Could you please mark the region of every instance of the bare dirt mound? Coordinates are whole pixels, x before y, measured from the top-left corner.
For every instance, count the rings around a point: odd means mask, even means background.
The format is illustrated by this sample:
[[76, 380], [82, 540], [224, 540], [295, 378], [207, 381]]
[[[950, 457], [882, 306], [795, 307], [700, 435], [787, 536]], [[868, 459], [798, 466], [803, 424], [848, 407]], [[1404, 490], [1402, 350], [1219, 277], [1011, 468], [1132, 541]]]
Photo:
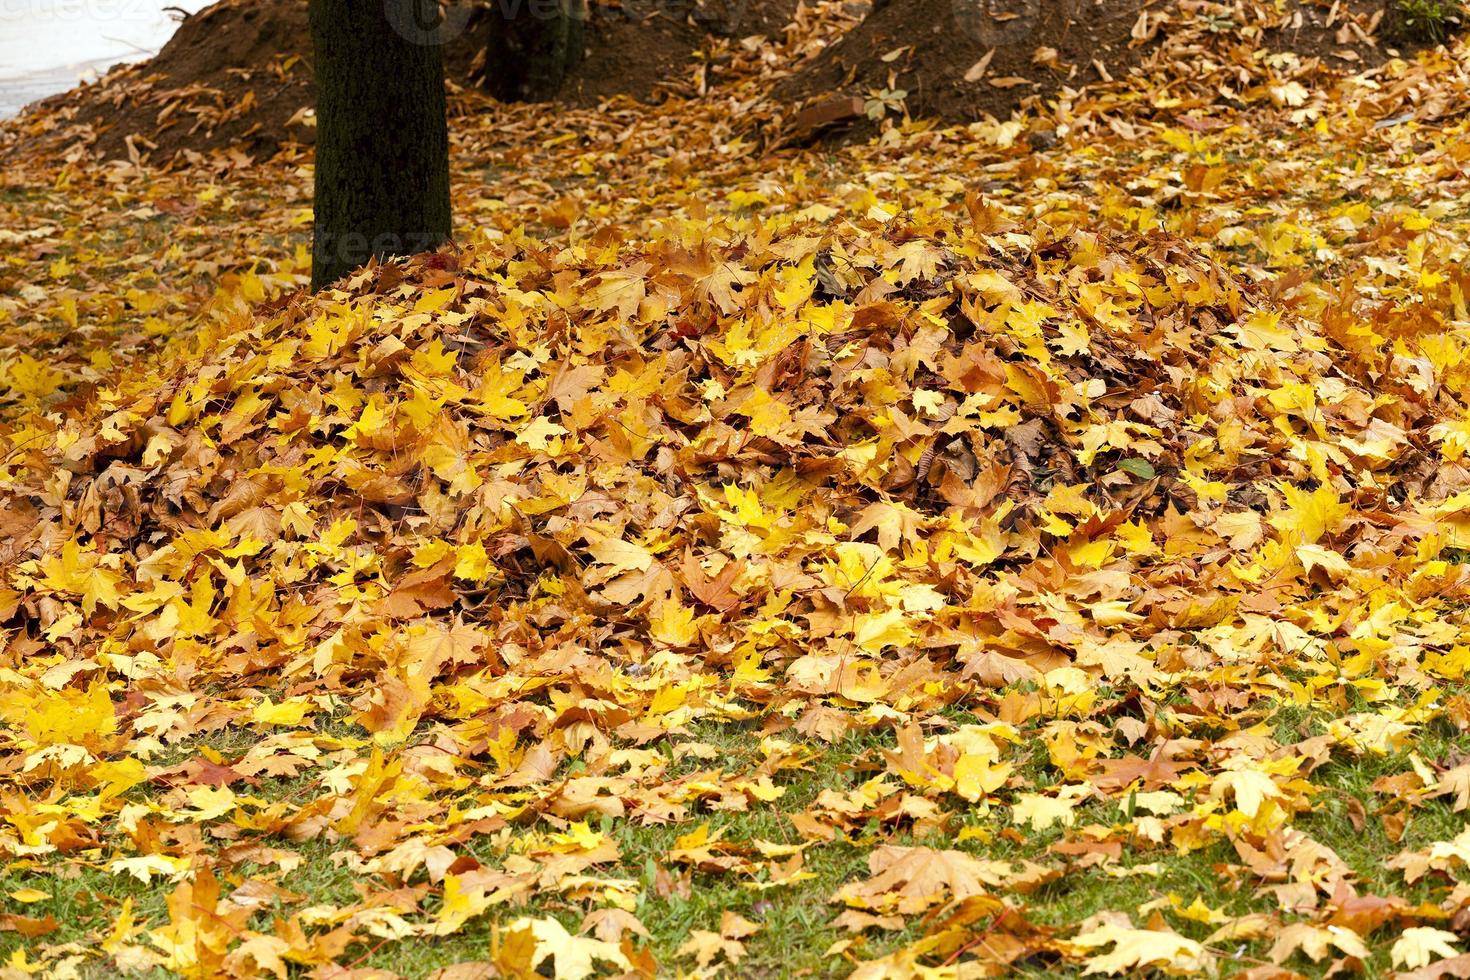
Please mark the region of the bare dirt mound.
[[[800, 0], [627, 0], [617, 5], [600, 5], [592, 7], [587, 58], [571, 75], [561, 97], [573, 105], [594, 105], [604, 99], [626, 94], [645, 101], [667, 94], [694, 94], [700, 86], [695, 77], [701, 63], [714, 66], [711, 40], [740, 38], [752, 35], [777, 36], [793, 20]], [[708, 71], [700, 73], [706, 84], [715, 80]]]
[[886, 110], [956, 122], [1008, 116], [1018, 108], [1037, 106], [1066, 89], [1112, 84], [1129, 76], [1167, 83], [1207, 82], [1211, 73], [1238, 69], [1251, 76], [1279, 69], [1272, 56], [1284, 52], [1296, 56], [1278, 66], [1282, 75], [1305, 76], [1324, 70], [1359, 70], [1414, 45], [1394, 45], [1380, 35], [1383, 0], [1288, 0], [1283, 4], [1253, 0], [1225, 3], [1189, 0], [878, 0], [870, 17], [777, 90], [784, 99], [813, 105], [838, 95], [864, 99], [877, 115], [877, 102], [887, 102]]
[[[84, 144], [104, 158], [148, 158], [160, 163], [184, 151], [234, 150], [257, 157], [270, 154], [287, 142], [309, 143], [315, 138], [310, 111], [315, 105], [307, 6], [299, 0], [224, 0], [185, 20], [159, 55], [143, 63], [119, 67], [100, 80], [44, 102], [20, 124], [26, 136], [60, 150]], [[779, 33], [796, 13], [797, 0], [626, 0], [618, 3], [596, 3], [590, 10], [588, 56], [569, 80], [563, 98], [572, 104], [589, 105], [620, 94], [646, 100], [671, 91], [694, 90], [696, 71], [717, 39]], [[455, 22], [464, 26], [446, 45], [446, 74], [452, 83], [473, 87], [478, 81], [484, 48], [495, 21], [485, 9], [462, 10]]]
[[60, 98], [75, 103], [75, 120], [96, 133], [95, 149], [105, 157], [151, 154], [169, 156], [182, 149], [204, 150], [234, 146], [251, 153], [269, 152], [284, 141], [310, 142], [315, 136], [305, 111], [314, 104], [306, 4], [279, 0], [224, 0], [185, 20], [162, 51], [148, 62], [114, 71], [94, 85]]
[[[889, 0], [880, 3], [858, 27], [782, 89], [783, 95], [805, 98], [847, 92], [864, 98], [885, 90], [902, 93], [910, 114], [956, 120], [975, 120], [987, 114], [1006, 115], [1043, 86], [1064, 83], [1072, 65], [1095, 58], [1113, 62], [1112, 71], [1124, 70], [1138, 58], [1128, 46], [1129, 32], [1137, 16], [1138, 0], [1100, 4], [1045, 0]], [[1048, 48], [1058, 54], [1054, 60], [1045, 53]]]

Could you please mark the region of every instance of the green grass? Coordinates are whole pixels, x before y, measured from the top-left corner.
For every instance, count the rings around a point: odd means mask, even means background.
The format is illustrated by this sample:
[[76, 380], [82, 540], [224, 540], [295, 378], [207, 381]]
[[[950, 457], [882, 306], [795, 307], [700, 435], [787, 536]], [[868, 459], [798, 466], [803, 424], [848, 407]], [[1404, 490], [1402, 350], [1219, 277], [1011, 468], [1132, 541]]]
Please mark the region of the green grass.
[[[707, 819], [712, 831], [724, 829], [728, 840], [799, 841], [786, 815], [806, 808], [823, 789], [851, 787], [867, 777], [845, 771], [846, 764], [879, 743], [870, 737], [854, 737], [820, 758], [809, 771], [784, 771], [780, 782], [788, 789], [778, 808], [758, 808], [744, 813], [713, 812], [667, 828], [606, 821], [622, 853], [621, 867], [605, 869], [611, 877], [638, 872], [641, 894], [634, 912], [650, 932], [650, 942], [662, 968], [693, 967], [693, 960], [676, 953], [694, 928], [717, 931], [724, 910], [737, 911], [763, 928], [749, 941], [741, 975], [785, 975], [805, 969], [815, 975], [840, 975], [840, 962], [823, 960], [822, 952], [841, 936], [829, 923], [839, 910], [828, 901], [843, 883], [866, 875], [866, 850], [841, 842], [813, 846], [807, 852], [806, 869], [817, 876], [794, 886], [757, 890], [743, 876], [694, 873], [688, 882], [688, 896], [655, 894], [654, 877], [675, 841]], [[65, 875], [41, 874], [12, 864], [6, 877], [6, 892], [29, 887], [51, 892], [52, 898], [24, 907], [7, 900], [5, 910], [37, 917], [55, 916], [61, 928], [44, 939], [49, 943], [91, 943], [110, 929], [124, 898], [132, 900], [135, 920], [155, 927], [166, 922], [170, 884], [156, 879], [151, 885], [107, 872], [104, 867], [74, 861]], [[343, 960], [419, 978], [452, 963], [486, 959], [493, 929], [525, 916], [555, 918], [575, 934], [587, 909], [550, 896], [523, 906], [501, 906], [467, 924], [459, 933], [441, 939], [349, 947]], [[364, 877], [330, 859], [341, 846], [320, 838], [291, 846], [306, 859], [301, 867], [278, 880], [282, 887], [306, 896], [302, 905], [348, 905], [359, 900]], [[702, 726], [694, 734], [725, 752], [726, 769], [758, 757], [759, 733], [747, 726]], [[192, 757], [203, 744], [227, 754], [243, 751], [254, 738], [249, 731], [223, 732], [174, 749], [153, 762], [171, 766]], [[266, 799], [291, 798], [312, 781], [306, 778], [264, 781], [249, 792]], [[490, 866], [501, 858], [482, 838], [463, 849]], [[0, 959], [30, 944], [13, 932], [0, 932]], [[259, 911], [248, 925], [265, 930], [273, 915], [291, 910], [277, 908]], [[677, 764], [672, 777], [711, 766], [688, 756]], [[269, 870], [244, 864], [234, 870], [240, 877]], [[668, 865], [666, 872], [677, 879], [683, 869]]]
[[1392, 0], [1389, 10], [1389, 26], [1392, 35], [1407, 41], [1429, 44], [1441, 44], [1464, 27], [1465, 7], [1459, 0]]
[[[1125, 803], [1092, 800], [1077, 808], [1074, 828], [1010, 833], [1003, 807], [984, 816], [962, 805], [953, 807], [947, 832], [916, 840], [905, 824], [859, 827], [852, 842], [839, 837], [807, 847], [804, 868], [814, 877], [793, 885], [761, 889], [744, 874], [689, 873], [666, 859], [676, 840], [705, 821], [731, 841], [800, 842], [789, 817], [807, 810], [823, 790], [846, 792], [882, 769], [877, 751], [895, 744], [891, 729], [850, 735], [834, 746], [821, 745], [807, 768], [781, 770], [775, 779], [787, 792], [777, 803], [738, 813], [691, 808], [689, 818], [667, 827], [604, 819], [600, 828], [615, 839], [622, 859], [596, 874], [637, 881], [636, 915], [650, 933], [646, 941], [665, 973], [693, 969], [695, 961], [677, 951], [696, 928], [716, 932], [727, 909], [761, 925], [736, 972], [742, 976], [843, 976], [851, 962], [823, 953], [840, 938], [859, 938], [855, 953], [865, 958], [883, 955], [923, 937], [922, 916], [912, 916], [903, 931], [852, 937], [832, 922], [842, 909], [830, 900], [842, 885], [868, 877], [867, 856], [874, 842], [958, 848], [987, 858], [1029, 858], [1056, 863], [1045, 852], [1063, 836], [1078, 840], [1080, 827], [1126, 827]], [[1222, 870], [1241, 861], [1227, 842], [1219, 841], [1189, 854], [1127, 844], [1115, 865], [1071, 871], [1027, 896], [1012, 896], [1036, 925], [1064, 929], [1107, 909], [1136, 915], [1138, 908], [1163, 899], [1159, 914], [1178, 932], [1202, 942], [1216, 926], [1179, 916], [1167, 903], [1170, 895], [1186, 906], [1196, 899], [1231, 916], [1276, 910], [1272, 894], [1233, 886]], [[1390, 840], [1374, 810], [1385, 798], [1371, 788], [1376, 779], [1410, 769], [1408, 754], [1356, 757], [1339, 752], [1309, 778], [1320, 789], [1310, 813], [1298, 814], [1292, 825], [1333, 848], [1355, 873], [1362, 894], [1400, 895], [1412, 902], [1438, 901], [1444, 886], [1431, 875], [1409, 887], [1385, 862], [1396, 853], [1454, 836], [1465, 824], [1446, 799], [1416, 806], [1401, 841]], [[4, 911], [36, 917], [54, 916], [61, 927], [44, 942], [93, 945], [110, 930], [122, 901], [131, 898], [135, 920], [151, 927], [167, 922], [167, 882], [146, 883], [105, 871], [106, 855], [76, 854], [60, 873], [14, 861], [7, 870], [4, 892], [30, 887], [51, 893], [51, 898], [25, 906], [3, 896]], [[555, 895], [536, 896], [525, 906], [496, 906], [451, 936], [431, 941], [365, 942], [350, 947], [339, 961], [419, 978], [454, 963], [486, 959], [494, 931], [524, 916], [554, 918], [574, 934], [592, 906]], [[312, 905], [353, 905], [374, 882], [331, 858], [346, 845], [323, 836], [291, 846], [306, 860], [300, 868], [275, 878], [280, 886], [304, 897], [301, 902], [256, 912], [249, 927], [267, 930], [273, 918]], [[760, 761], [760, 728], [752, 722], [692, 725], [688, 737], [718, 750], [712, 761], [688, 753], [672, 763], [667, 778], [675, 779], [708, 769], [747, 770]], [[1325, 730], [1326, 718], [1298, 707], [1265, 704], [1260, 713], [1279, 742], [1291, 743]], [[171, 748], [154, 764], [177, 765], [206, 745], [232, 758], [256, 739], [252, 732], [232, 729]], [[1414, 748], [1424, 760], [1470, 753], [1470, 738], [1445, 723], [1428, 726]], [[1044, 745], [1034, 736], [1017, 746], [1013, 758], [1024, 783], [1043, 786], [1058, 779]], [[1214, 949], [1225, 976], [1261, 963], [1270, 948], [1264, 940]], [[267, 799], [309, 800], [313, 778], [263, 780], [249, 792]], [[1018, 976], [1081, 976], [1081, 969], [1044, 958], [1016, 964]], [[494, 868], [507, 856], [493, 838], [481, 836], [457, 849]], [[1385, 931], [1365, 937], [1375, 952], [1365, 975], [1382, 977], [1389, 969]], [[0, 959], [30, 946], [29, 939], [0, 931]], [[232, 870], [224, 891], [248, 876], [277, 871], [243, 864]], [[1288, 965], [1309, 976], [1323, 976], [1327, 967], [1296, 956]], [[350, 725], [324, 718], [322, 733], [351, 734]], [[965, 827], [983, 828], [991, 838], [955, 841]], [[952, 708], [945, 716], [952, 725], [974, 720], [967, 712]], [[145, 784], [132, 792], [141, 801], [159, 792]], [[432, 892], [422, 911], [437, 912], [437, 894]], [[658, 884], [683, 880], [672, 892]], [[90, 976], [108, 975], [99, 963]]]
[[[734, 911], [763, 927], [746, 945], [746, 956], [738, 967], [741, 976], [843, 975], [843, 961], [823, 959], [824, 950], [844, 935], [829, 924], [840, 909], [829, 900], [843, 883], [866, 876], [866, 850], [843, 842], [815, 845], [806, 851], [805, 870], [816, 876], [796, 885], [759, 890], [741, 875], [694, 872], [687, 882], [688, 894], [658, 895], [655, 884], [660, 868], [677, 880], [684, 870], [663, 862], [677, 840], [707, 820], [712, 834], [723, 829], [726, 840], [799, 842], [786, 814], [802, 811], [825, 789], [851, 788], [867, 777], [847, 771], [849, 763], [881, 742], [872, 736], [855, 736], [821, 756], [809, 770], [782, 772], [786, 793], [777, 807], [701, 815], [674, 826], [641, 826], [626, 821], [602, 823], [618, 843], [622, 868], [608, 871], [638, 878], [640, 894], [633, 912], [649, 931], [649, 941], [662, 970], [691, 969], [695, 961], [677, 952], [695, 929], [718, 932], [723, 912]], [[552, 898], [535, 900], [525, 907], [505, 907], [471, 922], [456, 935], [432, 942], [389, 945], [367, 956], [359, 966], [384, 968], [415, 978], [456, 962], [483, 959], [490, 947], [492, 931], [524, 916], [554, 918], [575, 934], [587, 909]], [[730, 770], [758, 757], [759, 730], [749, 725], [695, 727], [695, 739], [718, 747], [724, 755], [718, 764]], [[342, 898], [356, 878], [350, 873], [319, 867], [302, 870], [286, 882], [289, 887]], [[670, 770], [670, 779], [713, 767], [688, 755]], [[489, 865], [500, 855], [472, 843], [468, 851]], [[917, 936], [892, 936], [878, 951]]]

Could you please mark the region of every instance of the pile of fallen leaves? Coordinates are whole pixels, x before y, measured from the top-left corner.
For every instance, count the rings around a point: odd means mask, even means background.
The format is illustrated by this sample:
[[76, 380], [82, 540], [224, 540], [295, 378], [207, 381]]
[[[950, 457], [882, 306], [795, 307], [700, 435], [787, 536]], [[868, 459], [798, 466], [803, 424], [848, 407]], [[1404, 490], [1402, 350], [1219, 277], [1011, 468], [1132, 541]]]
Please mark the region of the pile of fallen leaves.
[[[6, 174], [0, 334], [0, 850], [9, 879], [0, 931], [14, 973], [161, 969], [194, 976], [365, 975], [424, 945], [482, 936], [440, 976], [781, 971], [799, 942], [824, 970], [868, 976], [1103, 973], [1397, 969], [1401, 976], [1462, 976], [1470, 924], [1469, 573], [1470, 162], [1464, 49], [1391, 64], [1304, 102], [1164, 122], [1099, 95], [1055, 150], [1032, 151], [1022, 122], [890, 127], [880, 142], [835, 153], [757, 153], [741, 86], [694, 102], [593, 114], [488, 107], [457, 121], [459, 246], [366, 270], [316, 297], [300, 291], [308, 164], [290, 154], [264, 168], [226, 159], [175, 173], [30, 159]], [[711, 915], [680, 911], [718, 888], [724, 906]], [[318, 895], [327, 868], [356, 887]]]

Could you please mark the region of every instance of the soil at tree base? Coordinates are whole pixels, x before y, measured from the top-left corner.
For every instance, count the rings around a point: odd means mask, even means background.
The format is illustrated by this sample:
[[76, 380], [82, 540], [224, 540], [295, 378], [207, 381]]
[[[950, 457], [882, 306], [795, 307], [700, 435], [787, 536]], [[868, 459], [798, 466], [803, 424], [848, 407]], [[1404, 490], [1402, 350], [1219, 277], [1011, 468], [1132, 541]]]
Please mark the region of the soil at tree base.
[[[33, 138], [52, 138], [59, 150], [81, 139], [103, 158], [147, 157], [158, 163], [181, 152], [232, 149], [255, 156], [268, 155], [284, 141], [310, 142], [315, 138], [309, 111], [315, 102], [306, 4], [298, 0], [223, 0], [184, 21], [168, 44], [150, 61], [118, 67], [99, 80], [41, 103], [48, 111]], [[585, 106], [622, 94], [645, 100], [693, 86], [689, 81], [697, 51], [708, 46], [712, 35], [731, 37], [780, 31], [794, 15], [798, 0], [723, 0], [699, 5], [690, 0], [631, 0], [620, 6], [593, 4], [588, 27], [589, 57], [574, 71], [562, 99]], [[479, 9], [450, 16], [461, 28], [446, 46], [446, 72], [452, 84], [477, 85], [492, 19]]]

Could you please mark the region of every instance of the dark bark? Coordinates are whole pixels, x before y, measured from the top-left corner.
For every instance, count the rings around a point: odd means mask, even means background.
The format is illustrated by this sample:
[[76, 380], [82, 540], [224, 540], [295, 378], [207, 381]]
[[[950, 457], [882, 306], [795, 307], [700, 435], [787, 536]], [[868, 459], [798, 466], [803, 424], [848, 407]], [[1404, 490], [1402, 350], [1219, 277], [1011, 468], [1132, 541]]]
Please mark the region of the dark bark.
[[309, 0], [309, 16], [314, 49], [317, 96], [317, 126], [312, 288], [320, 289], [377, 256], [404, 255], [435, 248], [450, 238], [451, 226], [445, 88], [437, 0]]
[[497, 19], [486, 53], [486, 83], [492, 94], [500, 100], [509, 102], [550, 100], [558, 94], [569, 72], [585, 55], [586, 0], [491, 0], [490, 16]]

